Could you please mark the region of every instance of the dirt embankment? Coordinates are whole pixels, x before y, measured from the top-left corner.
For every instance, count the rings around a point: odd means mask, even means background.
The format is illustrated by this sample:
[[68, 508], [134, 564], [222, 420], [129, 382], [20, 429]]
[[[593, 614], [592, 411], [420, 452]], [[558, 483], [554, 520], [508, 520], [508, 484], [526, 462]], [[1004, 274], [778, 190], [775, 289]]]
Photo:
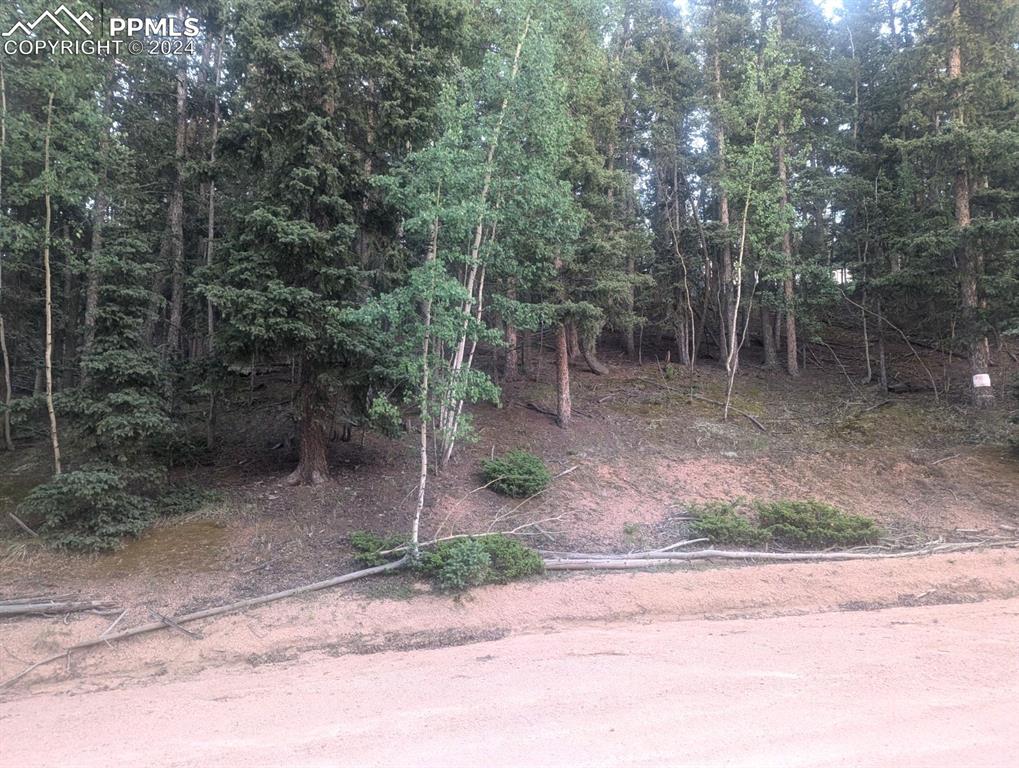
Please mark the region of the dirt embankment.
[[[445, 646], [490, 640], [512, 634], [542, 633], [577, 626], [625, 620], [641, 622], [785, 615], [1002, 599], [1019, 596], [1019, 551], [1010, 549], [894, 560], [796, 564], [567, 576], [478, 589], [460, 598], [433, 592], [405, 577], [390, 577], [290, 600], [191, 626], [202, 633], [200, 641], [170, 630], [71, 657], [67, 665], [52, 665], [6, 695], [14, 697], [46, 691], [85, 691], [136, 684], [158, 676], [184, 679], [208, 667], [290, 663], [306, 657]], [[81, 616], [65, 623], [59, 619], [8, 621], [1, 627], [0, 675], [6, 679], [28, 663], [76, 642], [97, 636], [109, 623], [109, 618]]]

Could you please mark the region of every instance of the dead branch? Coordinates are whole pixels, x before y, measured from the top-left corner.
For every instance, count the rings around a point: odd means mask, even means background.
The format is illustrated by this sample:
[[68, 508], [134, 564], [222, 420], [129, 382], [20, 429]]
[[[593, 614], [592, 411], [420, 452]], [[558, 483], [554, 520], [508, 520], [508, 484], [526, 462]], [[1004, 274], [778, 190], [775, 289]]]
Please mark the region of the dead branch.
[[981, 548], [1002, 548], [1019, 546], [1019, 540], [992, 542], [959, 542], [899, 552], [776, 552], [721, 550], [710, 549], [688, 552], [639, 553], [635, 555], [618, 555], [549, 558], [544, 560], [546, 570], [632, 569], [671, 564], [680, 561], [707, 560], [711, 559], [797, 562], [802, 561], [838, 561], [864, 559], [891, 559], [971, 550]]
[[[178, 625], [235, 612], [248, 608], [262, 605], [282, 599], [328, 588], [378, 574], [395, 571], [406, 566], [409, 560], [406, 556], [398, 560], [378, 566], [371, 567], [321, 581], [266, 595], [250, 598], [234, 603], [202, 610], [172, 619]], [[69, 656], [71, 652], [86, 649], [143, 634], [167, 628], [167, 624], [161, 621], [144, 624], [112, 635], [103, 636], [73, 645], [60, 652], [33, 664], [18, 674], [0, 683], [0, 690], [8, 687], [40, 667]]]
[[184, 634], [194, 639], [202, 639], [201, 633], [195, 632], [182, 627], [179, 623], [168, 617], [150, 608], [149, 613], [153, 618], [163, 623], [168, 627], [175, 629]]
[[39, 538], [39, 534], [12, 512], [8, 512], [8, 516], [22, 529], [31, 536]]
[[0, 617], [27, 615], [54, 614], [64, 614], [87, 611], [109, 611], [116, 608], [113, 604], [107, 601], [100, 601], [88, 600], [86, 601], [44, 601], [0, 604]]

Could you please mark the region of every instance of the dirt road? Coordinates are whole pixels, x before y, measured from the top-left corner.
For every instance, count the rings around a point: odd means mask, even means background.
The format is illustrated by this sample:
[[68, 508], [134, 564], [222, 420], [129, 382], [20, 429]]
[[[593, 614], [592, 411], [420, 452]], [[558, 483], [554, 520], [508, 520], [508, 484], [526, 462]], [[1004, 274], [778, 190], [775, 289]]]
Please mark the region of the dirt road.
[[247, 669], [208, 669], [189, 680], [68, 696], [48, 694], [11, 701], [0, 707], [0, 762], [5, 766], [229, 766], [328, 765], [493, 766], [508, 765], [875, 766], [1014, 765], [1019, 688], [1019, 598], [976, 603], [723, 621], [700, 620], [576, 627], [558, 633], [519, 635], [493, 642], [438, 649], [343, 656]]

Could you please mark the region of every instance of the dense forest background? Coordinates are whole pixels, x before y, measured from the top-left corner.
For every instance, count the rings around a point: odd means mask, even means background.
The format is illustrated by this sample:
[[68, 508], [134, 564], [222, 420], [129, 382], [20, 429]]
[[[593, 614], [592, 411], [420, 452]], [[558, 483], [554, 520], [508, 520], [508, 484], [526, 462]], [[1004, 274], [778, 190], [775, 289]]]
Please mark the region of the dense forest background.
[[[410, 430], [420, 437], [420, 512], [428, 473], [448, 462], [471, 427], [469, 403], [493, 400], [547, 338], [555, 342], [559, 426], [571, 425], [570, 362], [603, 372], [598, 349], [616, 343], [637, 360], [646, 338], [664, 339], [675, 364], [719, 366], [727, 376], [726, 413], [750, 344], [762, 350], [764, 366], [799, 376], [809, 342], [823, 345], [833, 323], [855, 335], [870, 385], [891, 389], [885, 340], [942, 350], [970, 363], [966, 378], [927, 369], [924, 385], [940, 396], [991, 407], [1010, 396], [1002, 368], [1019, 321], [1019, 7], [1017, 0], [847, 0], [832, 18], [810, 0], [693, 0], [681, 7], [659, 0], [210, 0], [186, 3], [65, 3], [74, 12], [199, 18], [193, 55], [5, 55], [0, 61], [0, 315], [3, 367], [3, 440], [7, 450], [45, 439], [51, 447], [54, 477], [25, 501], [55, 542], [102, 548], [147, 525], [167, 495], [167, 465], [176, 454], [216, 450], [223, 405], [262, 369], [285, 369], [300, 458], [290, 482], [310, 485], [326, 480], [329, 431], [360, 426], [396, 437]], [[0, 28], [35, 17], [49, 6], [35, 0], [15, 0], [0, 7]]]

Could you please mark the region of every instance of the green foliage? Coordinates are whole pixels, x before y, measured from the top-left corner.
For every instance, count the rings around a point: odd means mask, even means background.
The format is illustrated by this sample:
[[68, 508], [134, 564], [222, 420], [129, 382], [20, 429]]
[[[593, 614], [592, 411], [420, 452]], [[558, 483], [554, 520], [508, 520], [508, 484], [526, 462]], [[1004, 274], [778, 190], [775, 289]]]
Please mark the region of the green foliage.
[[482, 471], [485, 479], [494, 491], [515, 498], [526, 498], [542, 491], [550, 484], [552, 477], [544, 462], [537, 456], [525, 450], [512, 450], [500, 457], [482, 461]]
[[759, 502], [755, 504], [759, 525], [777, 542], [792, 547], [813, 548], [835, 546], [852, 546], [876, 542], [882, 532], [875, 522], [869, 518], [845, 513], [833, 506], [815, 501], [780, 501], [776, 502]]
[[444, 589], [461, 590], [487, 583], [504, 583], [543, 572], [541, 556], [508, 536], [498, 535], [460, 538], [439, 543], [423, 554], [419, 567], [422, 572], [434, 579]]
[[484, 584], [488, 579], [491, 572], [491, 558], [483, 543], [479, 539], [466, 538], [453, 541], [425, 555], [424, 570], [432, 575], [441, 588], [449, 590], [462, 590]]
[[393, 535], [383, 536], [363, 531], [355, 531], [350, 534], [349, 542], [356, 553], [355, 557], [360, 562], [368, 566], [377, 566], [396, 559], [402, 556], [403, 552], [389, 553], [383, 555], [378, 553], [388, 550], [400, 548], [406, 545], [406, 540], [402, 537]]
[[67, 472], [32, 490], [19, 507], [19, 511], [31, 518], [42, 519], [37, 531], [56, 547], [87, 551], [111, 550], [117, 547], [122, 537], [140, 533], [157, 514], [151, 501], [135, 492], [122, 473], [106, 468], [102, 469], [85, 469]]
[[523, 545], [515, 539], [502, 535], [492, 535], [479, 539], [491, 559], [491, 570], [488, 581], [499, 583], [505, 583], [543, 572], [543, 563], [540, 555], [533, 550]]
[[768, 531], [763, 530], [740, 512], [744, 505], [740, 500], [735, 502], [711, 502], [690, 508], [696, 518], [691, 527], [692, 534], [697, 537], [708, 538], [714, 544], [722, 544], [734, 546], [755, 546], [767, 544], [771, 538]]
[[748, 502], [739, 499], [731, 502], [711, 502], [690, 508], [696, 518], [690, 529], [694, 535], [709, 538], [713, 543], [737, 546], [751, 546], [777, 543], [790, 548], [820, 548], [834, 546], [842, 547], [873, 543], [880, 537], [882, 531], [872, 519], [845, 513], [833, 506], [815, 501]]

